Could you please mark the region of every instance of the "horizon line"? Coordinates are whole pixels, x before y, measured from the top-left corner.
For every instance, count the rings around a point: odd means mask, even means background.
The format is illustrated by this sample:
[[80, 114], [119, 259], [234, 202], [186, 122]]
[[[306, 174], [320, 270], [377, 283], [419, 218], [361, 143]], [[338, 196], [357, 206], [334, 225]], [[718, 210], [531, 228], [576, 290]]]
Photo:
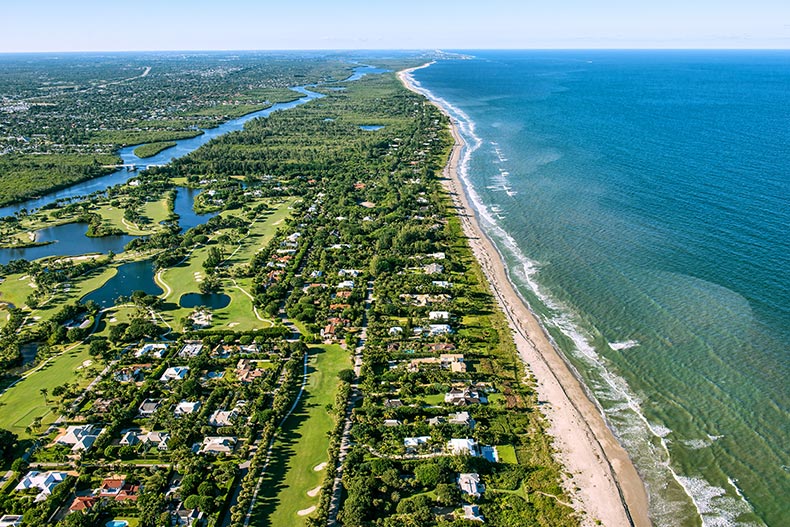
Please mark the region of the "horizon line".
[[89, 53], [187, 53], [226, 52], [383, 52], [387, 51], [408, 52], [459, 52], [482, 51], [790, 51], [790, 47], [500, 47], [480, 47], [478, 48], [271, 48], [267, 49], [245, 48], [185, 49], [139, 49], [117, 50], [93, 50], [89, 49], [75, 50], [50, 50], [0, 51], [0, 55], [11, 55], [15, 54], [24, 55], [65, 53], [63, 54]]

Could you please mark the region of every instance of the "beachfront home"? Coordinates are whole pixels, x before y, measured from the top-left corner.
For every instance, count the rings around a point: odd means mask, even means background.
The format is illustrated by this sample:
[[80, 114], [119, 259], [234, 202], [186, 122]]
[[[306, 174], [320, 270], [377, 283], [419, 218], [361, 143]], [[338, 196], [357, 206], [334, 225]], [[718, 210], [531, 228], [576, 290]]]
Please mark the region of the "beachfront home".
[[484, 522], [484, 518], [480, 512], [478, 505], [472, 505], [464, 504], [463, 507], [463, 519], [473, 521], [477, 521]]
[[40, 472], [32, 470], [16, 485], [15, 490], [22, 491], [36, 488], [40, 491], [33, 501], [38, 502], [45, 500], [52, 492], [54, 488], [65, 480], [68, 474], [64, 472], [58, 472], [54, 471], [48, 472]]
[[477, 443], [474, 439], [466, 438], [462, 439], [456, 438], [451, 438], [447, 444], [447, 450], [451, 452], [454, 455], [469, 455], [474, 457], [478, 455]]
[[457, 482], [462, 492], [466, 495], [478, 497], [484, 492], [484, 488], [481, 482], [479, 474], [475, 473], [460, 473], [457, 479]]

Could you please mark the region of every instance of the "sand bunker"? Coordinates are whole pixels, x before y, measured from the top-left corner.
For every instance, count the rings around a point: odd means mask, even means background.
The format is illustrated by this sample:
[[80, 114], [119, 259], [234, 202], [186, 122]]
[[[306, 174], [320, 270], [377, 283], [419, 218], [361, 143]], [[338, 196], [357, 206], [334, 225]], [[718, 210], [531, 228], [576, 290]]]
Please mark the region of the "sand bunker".
[[323, 462], [318, 465], [315, 466], [313, 470], [316, 471], [321, 471], [325, 469], [327, 465], [327, 463], [325, 462]]
[[310, 497], [315, 497], [320, 491], [322, 487], [321, 485], [320, 485], [316, 487], [307, 492], [307, 495]]
[[305, 516], [310, 514], [316, 510], [316, 506], [311, 506], [311, 507], [297, 511], [298, 516]]

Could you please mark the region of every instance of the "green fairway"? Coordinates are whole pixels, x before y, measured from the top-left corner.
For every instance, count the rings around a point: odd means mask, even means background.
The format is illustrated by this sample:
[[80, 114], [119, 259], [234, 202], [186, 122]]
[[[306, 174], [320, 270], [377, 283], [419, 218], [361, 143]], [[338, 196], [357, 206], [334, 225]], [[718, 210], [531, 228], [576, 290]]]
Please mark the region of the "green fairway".
[[96, 212], [102, 216], [103, 222], [106, 226], [122, 230], [131, 235], [147, 235], [161, 229], [161, 222], [168, 218], [170, 214], [167, 198], [165, 197], [159, 200], [146, 202], [142, 207], [141, 216], [147, 219], [146, 223], [140, 222], [134, 224], [123, 219], [124, 212], [123, 208], [106, 205], [99, 207]]
[[318, 504], [318, 496], [308, 496], [309, 491], [314, 490], [322, 484], [326, 473], [325, 469], [314, 469], [327, 461], [327, 450], [330, 443], [326, 433], [333, 429], [334, 422], [324, 406], [334, 402], [339, 382], [337, 375], [340, 370], [351, 367], [350, 354], [336, 344], [311, 348], [311, 356], [308, 369], [308, 382], [303, 395], [293, 414], [288, 418], [275, 443], [270, 464], [258, 497], [252, 524], [257, 525], [278, 525], [299, 526], [304, 525], [309, 513], [299, 516], [298, 511], [305, 512]]
[[35, 290], [27, 274], [9, 274], [0, 285], [0, 302], [7, 302], [21, 308], [25, 303], [26, 298]]
[[0, 395], [0, 427], [15, 432], [22, 440], [31, 437], [25, 430], [37, 417], [42, 417], [42, 430], [48, 425], [54, 421], [57, 416], [53, 412], [54, 402], [47, 404], [40, 390], [45, 388], [51, 393], [54, 388], [67, 382], [76, 382], [81, 386], [86, 386], [95, 375], [83, 375], [88, 369], [83, 367], [83, 363], [90, 359], [87, 345], [79, 345], [73, 349], [47, 363], [13, 386]]

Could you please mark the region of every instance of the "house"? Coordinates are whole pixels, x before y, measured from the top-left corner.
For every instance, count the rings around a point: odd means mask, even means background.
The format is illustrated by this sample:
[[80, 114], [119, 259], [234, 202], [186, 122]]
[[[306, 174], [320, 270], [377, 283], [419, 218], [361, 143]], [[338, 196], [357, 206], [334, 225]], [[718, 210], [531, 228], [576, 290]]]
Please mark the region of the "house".
[[178, 353], [179, 357], [186, 358], [191, 358], [199, 355], [203, 348], [202, 342], [198, 341], [187, 341]]
[[77, 496], [72, 502], [69, 508], [69, 512], [81, 512], [89, 510], [97, 503], [101, 500], [99, 497], [90, 495], [92, 496]]
[[154, 414], [161, 405], [161, 401], [154, 399], [145, 399], [138, 408], [138, 412], [141, 417], [148, 417]]
[[451, 438], [447, 444], [447, 449], [454, 455], [469, 455], [474, 457], [478, 456], [476, 440], [467, 438], [463, 439]]
[[96, 425], [88, 424], [90, 425], [74, 426], [68, 427], [63, 435], [56, 439], [56, 443], [72, 447], [72, 452], [85, 451], [89, 450], [103, 430], [102, 428]]
[[424, 272], [429, 275], [440, 274], [444, 271], [444, 267], [440, 264], [436, 263], [432, 263], [423, 267]]
[[448, 281], [440, 280], [431, 281], [433, 286], [446, 289], [452, 287], [452, 283]]
[[350, 280], [344, 280], [339, 283], [335, 288], [339, 290], [344, 289], [353, 289], [354, 287], [354, 281]]
[[105, 478], [102, 482], [97, 491], [99, 497], [112, 499], [116, 501], [122, 501], [131, 500], [136, 501], [139, 491], [140, 486], [128, 484], [124, 478]]
[[244, 384], [248, 384], [261, 377], [265, 374], [264, 370], [257, 368], [253, 369], [253, 365], [255, 362], [249, 359], [240, 359], [237, 364], [236, 369], [237, 379]]
[[189, 366], [176, 366], [167, 368], [164, 373], [160, 379], [160, 381], [165, 382], [176, 380], [183, 380], [189, 372]]
[[237, 441], [236, 437], [222, 436], [218, 437], [205, 437], [199, 451], [201, 453], [217, 455], [221, 454], [228, 455], [234, 451]]
[[401, 400], [399, 399], [387, 399], [384, 404], [385, 408], [398, 408], [404, 406]]
[[197, 509], [185, 509], [182, 502], [173, 515], [173, 519], [175, 520], [175, 525], [180, 526], [190, 527], [193, 525], [199, 525], [204, 517], [203, 513]]
[[23, 517], [22, 515], [3, 515], [0, 519], [0, 527], [11, 527], [21, 525]]
[[451, 316], [450, 312], [446, 311], [429, 311], [429, 320], [450, 320]]
[[[360, 270], [352, 269], [341, 269], [338, 271], [338, 275], [342, 277], [348, 276], [355, 277], [359, 276], [359, 275], [361, 271]], [[353, 286], [353, 281], [352, 283], [352, 288]]]
[[115, 399], [111, 399], [97, 398], [93, 403], [90, 409], [93, 413], [98, 414], [103, 414], [109, 412], [110, 408], [116, 401]]
[[471, 429], [475, 428], [476, 423], [474, 419], [470, 415], [467, 411], [464, 411], [449, 415], [448, 423], [452, 425], [460, 425], [467, 426]]
[[483, 493], [484, 489], [483, 485], [481, 483], [479, 474], [475, 473], [460, 473], [457, 479], [457, 482], [462, 492], [466, 495], [478, 497]]
[[463, 505], [464, 519], [472, 521], [476, 521], [485, 522], [484, 518], [480, 512], [478, 505], [470, 505], [467, 504]]
[[451, 352], [456, 350], [456, 346], [452, 343], [440, 342], [438, 343], [431, 343], [426, 345], [426, 349], [431, 352], [435, 353], [440, 352]]
[[174, 415], [178, 417], [191, 414], [196, 412], [200, 410], [201, 405], [200, 401], [193, 402], [185, 401], [180, 401], [176, 406], [174, 410]]
[[156, 432], [152, 431], [147, 433], [146, 435], [140, 437], [142, 442], [147, 445], [149, 444], [157, 446], [158, 450], [164, 451], [168, 450], [168, 445], [170, 437], [170, 434], [165, 432]]
[[392, 427], [401, 426], [402, 422], [400, 420], [394, 419], [385, 419], [384, 422], [384, 426], [387, 427]]
[[452, 333], [452, 330], [449, 324], [430, 324], [428, 327], [429, 331], [429, 335], [432, 336], [444, 335]]
[[22, 491], [34, 488], [40, 490], [39, 494], [35, 497], [34, 501], [39, 502], [45, 500], [52, 492], [54, 488], [65, 480], [68, 474], [64, 472], [40, 472], [33, 470], [28, 473], [15, 488], [16, 491]]
[[138, 382], [142, 381], [144, 377], [143, 372], [143, 365], [135, 365], [122, 368], [114, 373], [113, 376], [115, 380], [122, 383], [133, 382]]
[[464, 406], [470, 404], [486, 404], [488, 401], [487, 397], [480, 392], [476, 387], [472, 386], [466, 387], [453, 387], [450, 391], [445, 394], [444, 402], [450, 404], [457, 406]]
[[408, 449], [414, 449], [429, 442], [431, 438], [430, 436], [420, 436], [416, 437], [408, 437], [404, 438], [403, 442], [404, 446]]
[[394, 326], [389, 328], [388, 333], [390, 336], [394, 336], [399, 335], [403, 332], [403, 328], [399, 326]]
[[167, 349], [168, 345], [164, 343], [147, 343], [135, 353], [135, 357], [139, 358], [149, 355], [154, 358], [161, 359]]
[[209, 425], [216, 427], [232, 426], [234, 421], [239, 415], [235, 408], [229, 411], [223, 410], [217, 410], [210, 416], [209, 421]]
[[140, 439], [137, 431], [127, 431], [123, 434], [119, 444], [122, 446], [133, 446], [139, 443]]

